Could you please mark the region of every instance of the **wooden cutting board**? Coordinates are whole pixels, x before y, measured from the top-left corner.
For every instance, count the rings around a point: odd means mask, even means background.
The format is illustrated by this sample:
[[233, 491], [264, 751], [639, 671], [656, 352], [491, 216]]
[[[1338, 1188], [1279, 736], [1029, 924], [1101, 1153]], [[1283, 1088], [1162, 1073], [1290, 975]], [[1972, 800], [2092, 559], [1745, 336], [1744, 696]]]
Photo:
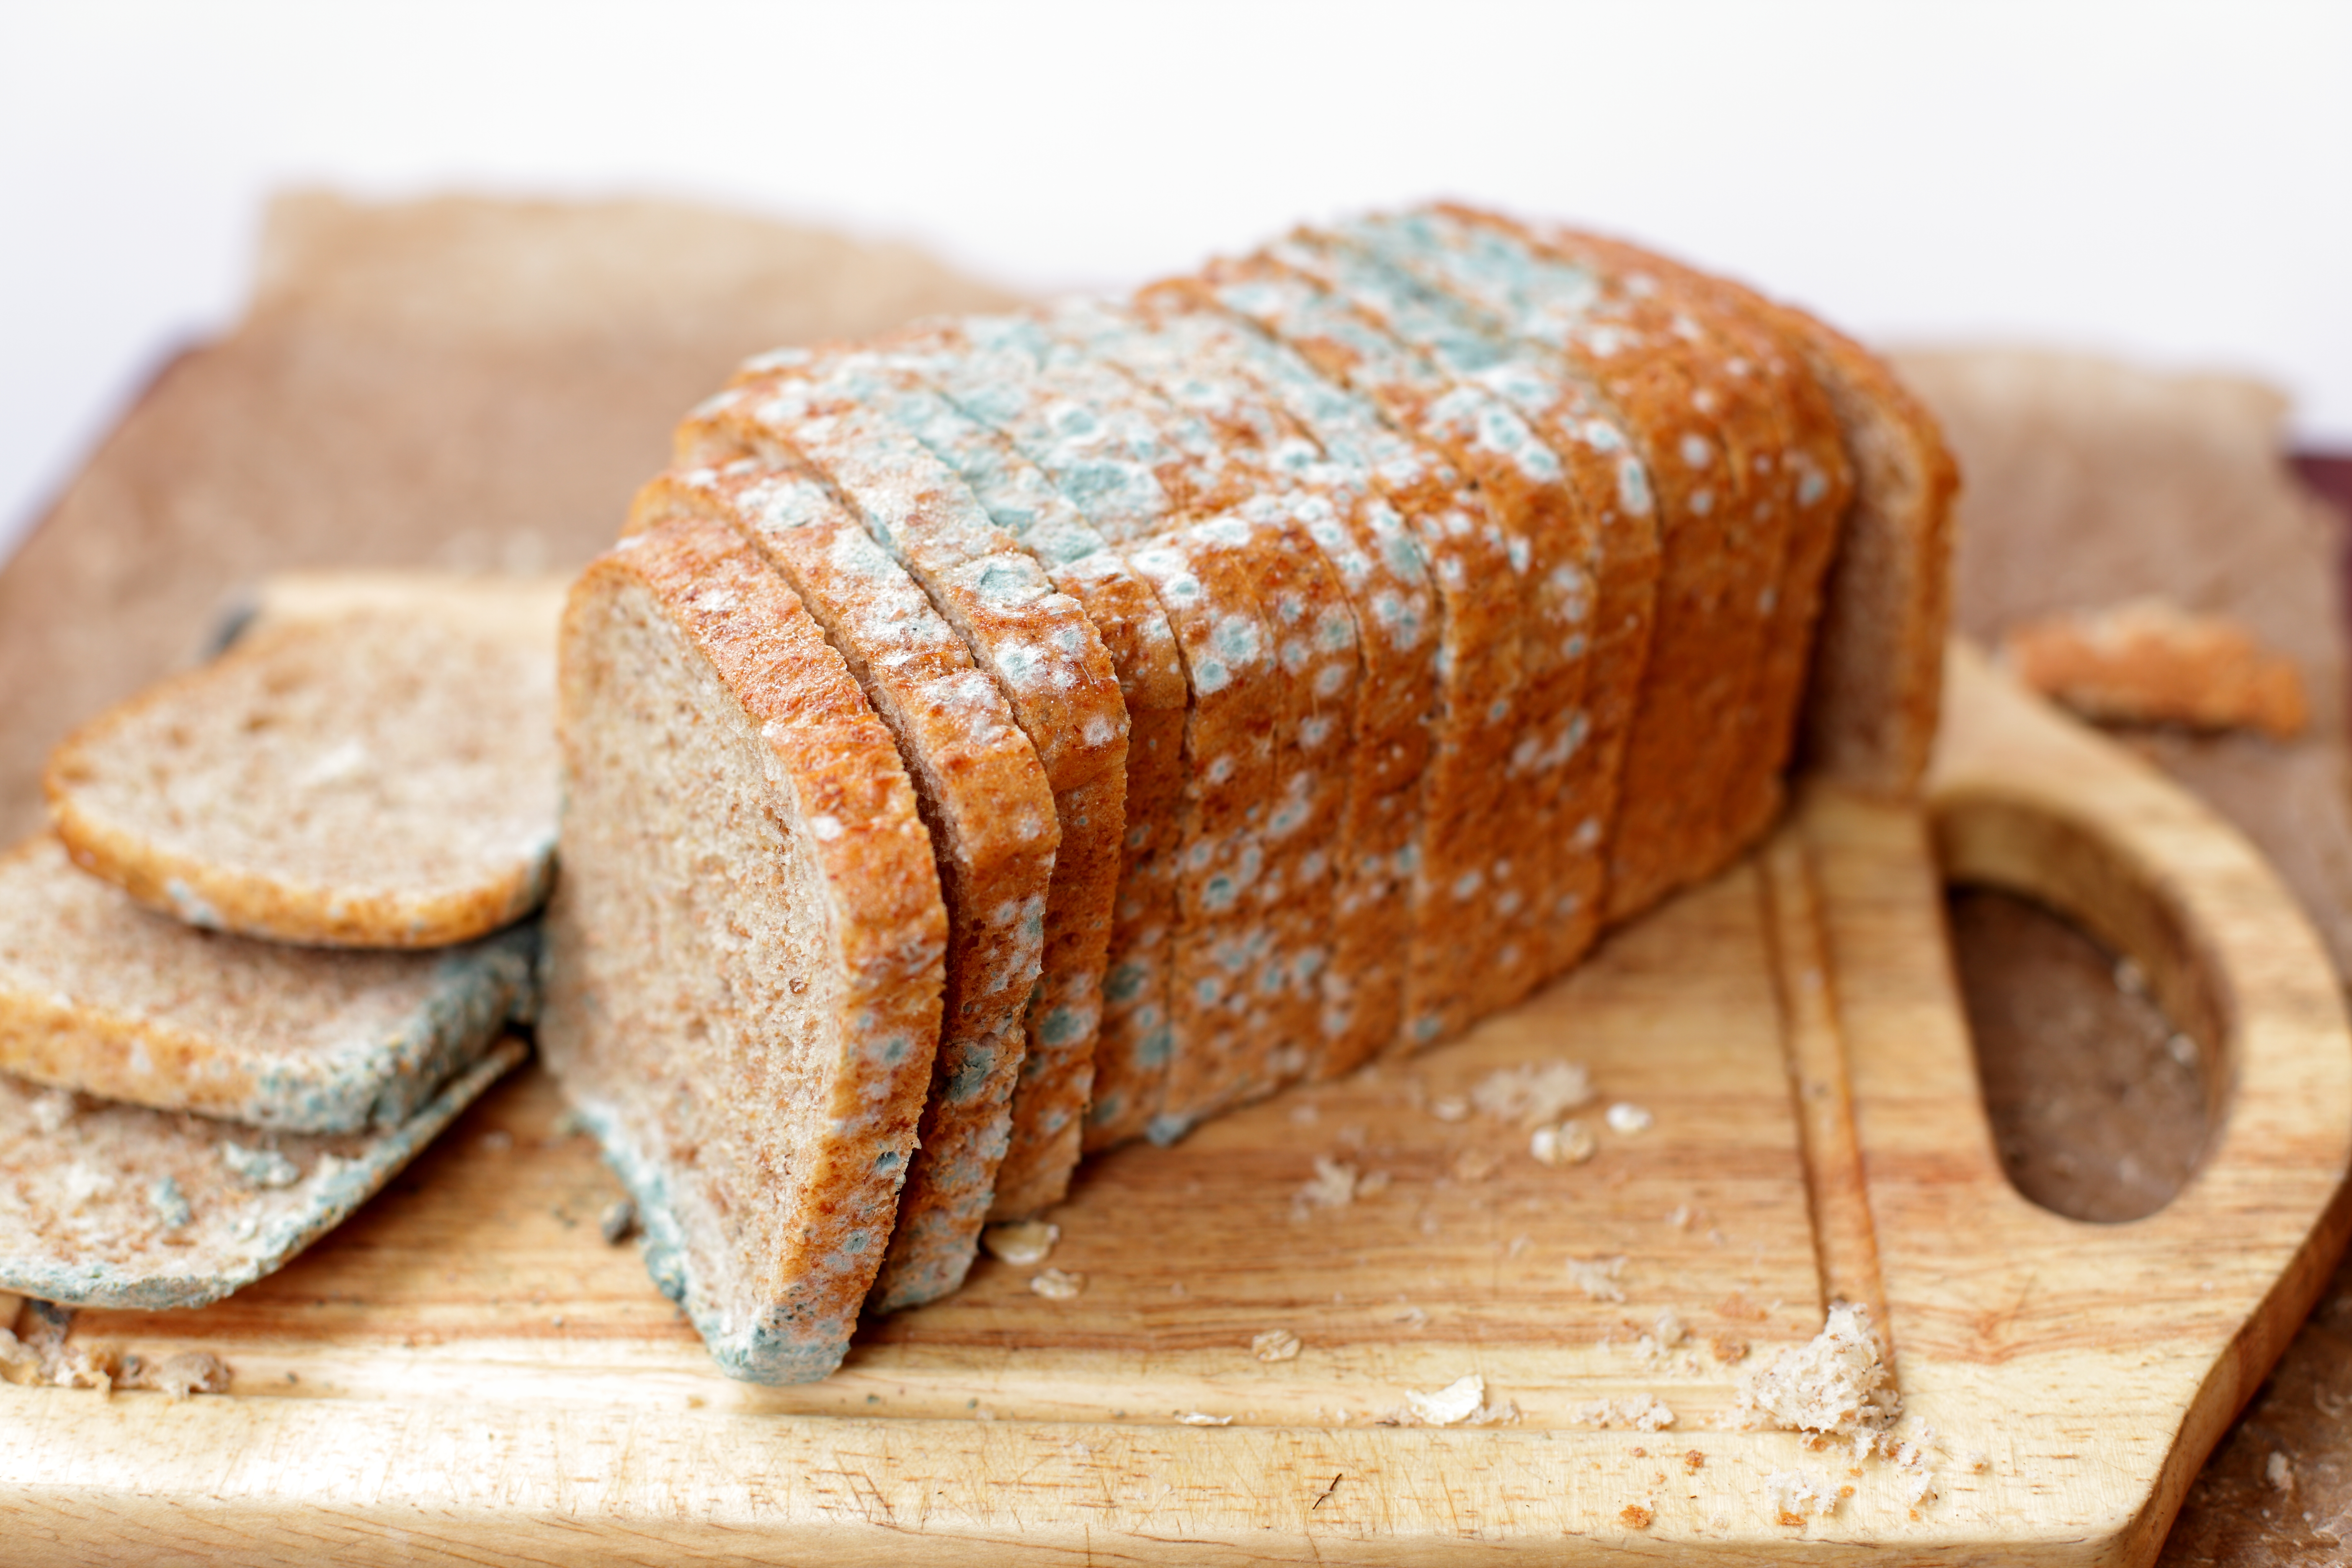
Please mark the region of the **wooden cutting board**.
[[[1223, 1118], [1171, 1149], [1129, 1148], [1091, 1163], [1065, 1207], [1051, 1266], [1084, 1278], [1075, 1299], [1034, 1293], [1029, 1268], [984, 1260], [957, 1297], [869, 1327], [835, 1378], [783, 1390], [729, 1384], [597, 1215], [619, 1192], [535, 1069], [498, 1090], [388, 1194], [283, 1273], [201, 1313], [80, 1313], [74, 1332], [152, 1354], [202, 1347], [234, 1367], [233, 1394], [173, 1405], [159, 1395], [0, 1388], [13, 1439], [0, 1447], [10, 1558], [162, 1560], [210, 1550], [255, 1560], [378, 1562], [1433, 1562], [1463, 1559], [2138, 1563], [2151, 1559], [2196, 1468], [2299, 1321], [2344, 1243], [2352, 1127], [2352, 1036], [2316, 940], [2273, 873], [2230, 827], [2136, 760], [2032, 701], [1957, 651], [1944, 743], [1926, 812], [1803, 788], [1783, 828], [1749, 860], [1622, 932], [1563, 984], [1453, 1046]], [[2129, 953], [2198, 1046], [2218, 1129], [2199, 1172], [2160, 1214], [2128, 1225], [2090, 1226], [2034, 1208], [2004, 1182], [1985, 1120], [1943, 930], [1943, 876], [2032, 893]], [[1885, 1326], [1923, 1464], [1913, 1468], [1738, 1426], [1739, 1379], [1779, 1349], [1811, 1338], [1832, 1298], [1867, 1302]], [[1587, 1163], [1538, 1163], [1522, 1130], [1453, 1103], [1497, 1069], [1561, 1059], [1587, 1066], [1601, 1099], [1648, 1111], [1647, 1131], [1607, 1131]], [[1477, 1373], [1492, 1425], [1420, 1425], [1411, 1399]], [[1789, 1471], [1851, 1489], [1830, 1517], [1784, 1521], [1769, 1478]], [[1595, 1426], [1595, 1402], [1664, 1405], [1664, 1430]], [[1279, 1329], [1300, 1342], [1295, 1359], [1256, 1360], [1252, 1338]]]

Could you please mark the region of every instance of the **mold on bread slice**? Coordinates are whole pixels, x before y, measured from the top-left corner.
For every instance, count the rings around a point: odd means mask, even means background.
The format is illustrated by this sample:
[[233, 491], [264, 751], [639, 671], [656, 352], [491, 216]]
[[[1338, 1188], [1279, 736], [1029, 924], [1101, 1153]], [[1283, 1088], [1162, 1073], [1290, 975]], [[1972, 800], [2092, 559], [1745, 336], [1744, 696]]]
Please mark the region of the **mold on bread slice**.
[[[956, 471], [902, 426], [866, 405], [882, 389], [854, 366], [782, 378], [746, 407], [744, 436], [768, 460], [805, 465], [833, 488], [852, 514], [923, 590], [982, 668], [993, 674], [1045, 770], [1063, 834], [1045, 918], [1046, 949], [1043, 980], [1032, 1006], [1005, 1161], [992, 1174], [999, 1217], [1023, 1217], [1061, 1199], [1076, 1160], [1092, 1071], [1125, 815], [1129, 716], [1108, 650], [1079, 601], [1056, 590], [1034, 557], [991, 517]], [[898, 1305], [921, 1300], [894, 1278], [886, 1281], [885, 1299]], [[953, 1272], [958, 1279], [976, 1246], [976, 1232]]]
[[1321, 373], [1373, 402], [1391, 423], [1440, 453], [1479, 488], [1477, 513], [1444, 512], [1420, 520], [1433, 552], [1446, 551], [1442, 575], [1459, 570], [1465, 615], [1451, 618], [1447, 651], [1468, 662], [1452, 666], [1425, 798], [1424, 827], [1413, 880], [1414, 940], [1408, 956], [1402, 1043], [1423, 1046], [1457, 1032], [1483, 1014], [1516, 999], [1533, 984], [1541, 954], [1513, 933], [1528, 915], [1524, 850], [1506, 786], [1509, 757], [1545, 662], [1531, 637], [1536, 596], [1528, 581], [1537, 554], [1527, 502], [1556, 463], [1513, 413], [1399, 342], [1357, 309], [1293, 268], [1259, 258], [1212, 265], [1205, 281], [1216, 303], [1280, 339]]
[[1363, 675], [1342, 843], [1346, 847], [1334, 902], [1337, 945], [1325, 982], [1324, 1051], [1313, 1068], [1321, 1077], [1346, 1071], [1400, 1037], [1406, 964], [1412, 928], [1410, 889], [1423, 837], [1424, 803], [1446, 691], [1461, 670], [1491, 669], [1498, 647], [1485, 634], [1493, 617], [1472, 600], [1454, 539], [1472, 531], [1450, 528], [1443, 520], [1476, 518], [1483, 509], [1433, 450], [1390, 427], [1369, 401], [1319, 374], [1292, 350], [1223, 311], [1196, 284], [1181, 281], [1148, 289], [1139, 303], [1184, 366], [1161, 372], [1166, 394], [1219, 424], [1255, 418], [1248, 410], [1261, 403], [1276, 408], [1319, 448], [1316, 479], [1340, 508], [1334, 540], [1314, 521], [1309, 529], [1352, 596]]
[[[1303, 429], [1278, 410], [1229, 384], [1205, 381], [1181, 344], [1145, 314], [1081, 300], [1060, 307], [1047, 319], [1056, 342], [1132, 377], [1150, 400], [1134, 405], [1152, 417], [1161, 439], [1197, 464], [1220, 463], [1250, 477], [1253, 494], [1225, 513], [1184, 531], [1198, 537], [1223, 532], [1243, 548], [1280, 674], [1271, 795], [1249, 824], [1260, 862], [1238, 897], [1261, 913], [1265, 951], [1213, 951], [1231, 1005], [1248, 996], [1257, 1007], [1281, 998], [1286, 1016], [1217, 1037], [1223, 1059], [1180, 1096], [1174, 1080], [1164, 1113], [1195, 1119], [1216, 1108], [1260, 1096], [1314, 1069], [1347, 1016], [1333, 1007], [1328, 982], [1339, 953], [1360, 963], [1373, 914], [1359, 903], [1342, 911], [1339, 893], [1351, 849], [1348, 833], [1350, 775], [1362, 773], [1377, 784], [1380, 764], [1358, 751], [1365, 658], [1347, 566], [1368, 586], [1375, 568], [1352, 541], [1361, 499]], [[1414, 618], [1402, 595], [1393, 594], [1395, 620]]]
[[1584, 601], [1564, 593], [1547, 601], [1556, 616], [1549, 632], [1588, 660], [1582, 697], [1566, 728], [1519, 741], [1512, 763], [1531, 777], [1552, 779], [1556, 866], [1551, 904], [1533, 934], [1547, 948], [1546, 970], [1555, 973], [1577, 961], [1598, 937], [1605, 910], [1606, 859], [1617, 810], [1622, 759], [1650, 647], [1660, 558], [1654, 489], [1627, 435], [1624, 415], [1576, 367], [1545, 347], [1511, 336], [1451, 283], [1444, 240], [1413, 215], [1402, 220], [1367, 219], [1341, 226], [1338, 236], [1382, 294], [1402, 295], [1407, 308], [1393, 323], [1401, 330], [1422, 324], [1465, 367], [1487, 361], [1471, 375], [1537, 429], [1556, 455], [1590, 529], [1585, 561], [1562, 585], [1584, 590]]
[[0, 1074], [0, 1289], [66, 1305], [151, 1310], [203, 1307], [278, 1268], [376, 1193], [495, 1079], [527, 1056], [522, 1042], [505, 1037], [396, 1125], [362, 1133], [309, 1134], [248, 1130], [198, 1117], [98, 1100]]
[[296, 619], [249, 632], [217, 660], [132, 698], [84, 727], [53, 752], [44, 782], [58, 830], [78, 863], [152, 908], [201, 926], [282, 942], [338, 947], [432, 948], [470, 940], [522, 918], [541, 902], [552, 875], [556, 814], [552, 645], [539, 623], [443, 611], [423, 598], [397, 608], [358, 608], [329, 619]]
[[1281, 525], [1247, 519], [1230, 510], [1265, 489], [1265, 474], [1223, 447], [1205, 424], [1170, 406], [1087, 352], [1083, 328], [1052, 314], [963, 322], [970, 352], [949, 387], [977, 416], [994, 420], [1090, 514], [1152, 584], [1185, 654], [1192, 702], [1184, 739], [1185, 787], [1177, 812], [1177, 921], [1168, 970], [1170, 1033], [1167, 1079], [1145, 1131], [1158, 1139], [1178, 1136], [1200, 1115], [1228, 1102], [1285, 1051], [1303, 1063], [1318, 1032], [1318, 966], [1328, 939], [1312, 901], [1328, 889], [1300, 885], [1333, 815], [1319, 792], [1283, 801], [1278, 765], [1292, 677], [1279, 660], [1281, 608], [1270, 593], [1290, 547]]
[[41, 834], [0, 858], [0, 1069], [41, 1083], [141, 1105], [290, 1131], [343, 1132], [401, 1125], [452, 1075], [477, 1058], [509, 1019], [530, 1016], [538, 928], [521, 925], [469, 944], [432, 952], [340, 952], [292, 947], [203, 931], [152, 912], [73, 867], [55, 837]]
[[[1801, 702], [1801, 762], [1840, 782], [1883, 796], [1902, 797], [1915, 791], [1932, 746], [1939, 712], [1944, 627], [1948, 620], [1953, 508], [1961, 479], [1933, 417], [1882, 360], [1813, 317], [1742, 285], [1620, 242], [1606, 242], [1613, 253], [1703, 296], [1750, 312], [1801, 362], [1825, 401], [1853, 473], [1853, 487], [1836, 523]], [[1549, 242], [1591, 247], [1604, 244], [1591, 236], [1539, 230]]]
[[[1127, 710], [1129, 728], [1121, 836], [1095, 1037], [1048, 1040], [1033, 1026], [1015, 1100], [1013, 1138], [998, 1178], [998, 1209], [1044, 1207], [1062, 1195], [1076, 1152], [1066, 1116], [1089, 1117], [1088, 1131], [1118, 1119], [1160, 1075], [1145, 1059], [1164, 1025], [1164, 987], [1156, 984], [1172, 915], [1172, 845], [1164, 804], [1177, 789], [1187, 688], [1173, 635], [1151, 591], [1087, 518], [1003, 434], [964, 413], [931, 381], [919, 354], [787, 349], [748, 361], [730, 390], [708, 401], [680, 427], [677, 449], [681, 465], [757, 447], [735, 429], [779, 382], [794, 379], [852, 384], [865, 403], [918, 440], [961, 477], [992, 520], [1040, 564], [1055, 588], [1074, 597], [1100, 636]], [[1076, 860], [1057, 864], [1057, 879], [1075, 883]], [[1057, 1073], [1056, 1063], [1083, 1056], [1080, 1072]]]
[[636, 1201], [654, 1279], [681, 1304], [729, 1374], [769, 1384], [822, 1378], [837, 1365], [883, 1259], [938, 1047], [947, 923], [931, 840], [893, 739], [821, 630], [758, 548], [719, 522], [682, 519], [626, 540], [591, 565], [572, 589], [563, 620], [559, 714], [565, 792], [565, 871], [551, 907], [540, 1047]]
[[[1537, 233], [1545, 249], [1640, 302], [1654, 336], [1677, 352], [1700, 408], [1715, 414], [1738, 472], [1749, 483], [1748, 513], [1730, 516], [1735, 553], [1758, 563], [1754, 582], [1742, 582], [1727, 606], [1756, 616], [1758, 656], [1748, 664], [1715, 805], [1717, 814], [1700, 868], [1718, 865], [1744, 848], [1778, 812], [1819, 610], [1821, 586], [1853, 489], [1853, 474], [1828, 403], [1799, 353], [1745, 302], [1630, 245], [1549, 226]], [[1777, 545], [1759, 536], [1762, 527], [1777, 520]]]
[[1691, 379], [1688, 347], [1659, 312], [1621, 285], [1540, 254], [1509, 230], [1438, 215], [1423, 220], [1440, 237], [1433, 260], [1450, 288], [1491, 314], [1501, 331], [1552, 351], [1597, 385], [1623, 417], [1622, 431], [1642, 458], [1657, 510], [1660, 565], [1653, 630], [1631, 733], [1626, 740], [1613, 832], [1610, 833], [1606, 920], [1622, 920], [1719, 864], [1713, 826], [1738, 730], [1736, 714], [1747, 671], [1760, 656], [1761, 618], [1752, 589], [1776, 567], [1777, 552], [1762, 549], [1769, 531], [1738, 535], [1733, 523], [1752, 511], [1751, 473], [1732, 461], [1721, 418]]
[[672, 517], [706, 516], [734, 528], [761, 549], [814, 616], [895, 739], [933, 842], [948, 921], [940, 1047], [887, 1258], [871, 1301], [884, 1310], [953, 1289], [970, 1265], [1010, 1126], [1013, 1094], [1025, 1050], [1023, 1026], [1039, 975], [1059, 830], [1044, 768], [1001, 694], [917, 585], [815, 477], [742, 459], [724, 468], [669, 476], [646, 488], [632, 510], [631, 528], [641, 530]]
[[[1558, 951], [1592, 934], [1602, 867], [1599, 837], [1581, 829], [1597, 819], [1591, 802], [1569, 787], [1587, 781], [1570, 763], [1592, 740], [1595, 607], [1602, 565], [1601, 539], [1609, 496], [1595, 494], [1577, 429], [1545, 416], [1569, 398], [1543, 369], [1473, 327], [1452, 299], [1340, 237], [1301, 231], [1270, 247], [1266, 255], [1312, 279], [1460, 384], [1432, 408], [1460, 405], [1445, 416], [1460, 429], [1491, 428], [1507, 452], [1535, 442], [1507, 471], [1510, 489], [1490, 478], [1487, 487], [1522, 514], [1530, 552], [1522, 648], [1524, 682], [1519, 733], [1507, 756], [1506, 795], [1516, 816], [1514, 877], [1496, 879], [1496, 898], [1507, 904], [1507, 936], [1538, 984], [1561, 965]], [[1508, 410], [1517, 427], [1496, 426], [1496, 409]]]

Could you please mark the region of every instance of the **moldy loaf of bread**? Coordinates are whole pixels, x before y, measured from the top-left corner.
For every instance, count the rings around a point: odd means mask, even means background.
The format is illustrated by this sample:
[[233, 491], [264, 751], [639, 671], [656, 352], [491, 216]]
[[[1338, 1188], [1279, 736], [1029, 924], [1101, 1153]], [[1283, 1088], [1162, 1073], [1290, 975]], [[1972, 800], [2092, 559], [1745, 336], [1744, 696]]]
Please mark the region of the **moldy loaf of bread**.
[[[1792, 765], [1880, 796], [1914, 789], [1936, 724], [1954, 469], [1932, 425], [1876, 361], [1801, 312], [1621, 242], [1454, 205], [1310, 230], [1118, 300], [919, 323], [878, 341], [763, 354], [688, 418], [635, 519], [668, 540], [651, 555], [607, 557], [578, 589], [564, 644], [565, 868], [551, 938], [548, 1056], [658, 1214], [653, 1264], [739, 1376], [822, 1376], [855, 1311], [910, 1306], [961, 1280], [981, 1215], [1019, 1219], [1060, 1199], [1080, 1151], [1184, 1132], [1225, 1108], [1454, 1035], [1570, 967], [1608, 927], [1726, 868], [1769, 826]], [[795, 783], [862, 705], [881, 714], [858, 753], [911, 797], [860, 830], [891, 854], [810, 856], [829, 822]], [[911, 1118], [820, 1112], [909, 1094], [910, 1067], [840, 1048], [888, 1011], [913, 1042], [925, 1005], [938, 1026], [920, 1141], [940, 1171], [907, 1184], [850, 1178], [906, 1158]], [[859, 971], [845, 936], [909, 920], [906, 828], [926, 835], [944, 896], [944, 964]], [[792, 949], [790, 996], [740, 968], [747, 931]], [[994, 689], [968, 713], [942, 695], [956, 679]], [[825, 723], [802, 729], [787, 700], [798, 680]]]

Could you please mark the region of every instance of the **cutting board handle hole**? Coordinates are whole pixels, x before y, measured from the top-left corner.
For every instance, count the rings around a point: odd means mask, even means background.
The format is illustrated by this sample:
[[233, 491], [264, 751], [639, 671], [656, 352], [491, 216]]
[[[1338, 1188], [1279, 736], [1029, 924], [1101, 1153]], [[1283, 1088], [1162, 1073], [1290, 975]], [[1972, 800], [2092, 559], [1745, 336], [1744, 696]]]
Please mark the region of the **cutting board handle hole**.
[[2076, 1220], [2119, 1224], [2161, 1212], [2197, 1171], [2221, 1121], [2226, 1076], [2215, 1044], [2222, 1037], [2221, 989], [2185, 921], [2097, 837], [2064, 822], [1995, 802], [1953, 804], [1937, 814], [1937, 851], [1947, 882], [1947, 918], [1984, 1103], [2000, 1164], [2012, 1187], [2034, 1205]]

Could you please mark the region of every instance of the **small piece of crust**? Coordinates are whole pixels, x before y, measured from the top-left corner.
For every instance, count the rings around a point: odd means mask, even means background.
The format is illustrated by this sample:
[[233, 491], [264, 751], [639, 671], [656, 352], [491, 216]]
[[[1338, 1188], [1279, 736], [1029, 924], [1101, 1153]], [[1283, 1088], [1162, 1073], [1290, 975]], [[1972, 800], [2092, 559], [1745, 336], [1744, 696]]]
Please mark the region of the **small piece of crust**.
[[540, 1026], [541, 1048], [634, 1197], [655, 1282], [683, 1306], [728, 1374], [761, 1383], [812, 1381], [837, 1367], [884, 1257], [939, 1044], [947, 925], [934, 850], [895, 742], [803, 605], [755, 547], [718, 521], [681, 519], [629, 539], [591, 565], [572, 590], [563, 622], [561, 690], [565, 869], [548, 915], [547, 990]]
[[2308, 701], [2300, 673], [2292, 659], [2263, 647], [2248, 629], [2230, 617], [2191, 614], [2165, 600], [2148, 599], [2023, 624], [2003, 634], [2001, 657], [2023, 684], [2094, 721], [2126, 724], [2179, 724], [2202, 730], [2255, 729], [2280, 741], [2301, 735], [2308, 721]]
[[72, 866], [56, 838], [42, 834], [0, 858], [0, 1068], [37, 1082], [154, 1108], [293, 1131], [340, 1133], [403, 1125], [455, 1073], [476, 1060], [509, 1018], [530, 1014], [538, 929], [520, 926], [466, 946], [433, 953], [333, 952], [278, 945], [199, 930], [150, 911]]
[[373, 1195], [499, 1077], [527, 1057], [523, 1043], [509, 1037], [394, 1128], [370, 1133], [316, 1135], [251, 1131], [195, 1117], [77, 1098], [0, 1074], [0, 1289], [65, 1305], [151, 1310], [203, 1307], [278, 1268]]
[[543, 900], [552, 872], [556, 816], [552, 634], [528, 616], [483, 616], [424, 596], [398, 608], [358, 608], [327, 620], [296, 616], [248, 634], [218, 660], [134, 697], [83, 728], [53, 752], [44, 779], [58, 832], [79, 863], [147, 905], [196, 925], [282, 942], [340, 947], [432, 948], [470, 940], [519, 920]]

